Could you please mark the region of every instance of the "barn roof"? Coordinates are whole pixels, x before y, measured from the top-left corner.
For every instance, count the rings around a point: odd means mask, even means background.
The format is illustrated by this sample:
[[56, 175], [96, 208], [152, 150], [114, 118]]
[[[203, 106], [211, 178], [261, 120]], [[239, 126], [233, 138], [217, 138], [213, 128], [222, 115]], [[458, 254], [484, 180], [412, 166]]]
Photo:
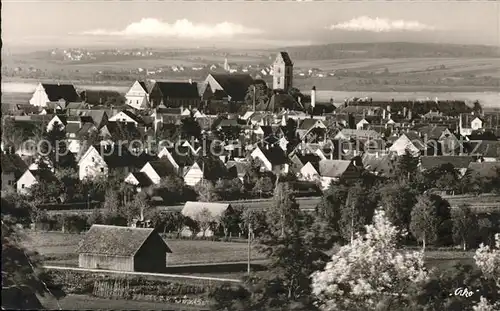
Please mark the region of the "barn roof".
[[250, 75], [246, 74], [211, 74], [212, 76], [223, 89], [227, 95], [231, 96], [232, 99], [236, 101], [243, 101], [246, 95], [246, 93], [250, 85], [252, 85], [254, 81]]
[[181, 212], [185, 216], [192, 218], [196, 218], [199, 213], [204, 209], [206, 209], [211, 212], [212, 216], [216, 218], [220, 217], [231, 205], [228, 203], [223, 203], [201, 202], [197, 202], [189, 201], [185, 203], [184, 207]]
[[[98, 225], [94, 224], [87, 233], [77, 249], [77, 253], [98, 254], [103, 255], [120, 256], [127, 257], [134, 256], [149, 237], [149, 236], [155, 232], [153, 228], [138, 228], [104, 225]], [[169, 253], [172, 252], [163, 239], [162, 239]]]
[[72, 84], [46, 84], [42, 84], [42, 85], [48, 97], [50, 102], [55, 102], [61, 99], [63, 99], [68, 102], [76, 102], [80, 100], [79, 95], [75, 88]]
[[177, 98], [182, 98], [184, 99], [191, 98], [195, 99], [200, 97], [198, 90], [197, 83], [183, 82], [165, 82], [157, 81], [156, 84], [161, 93], [164, 97]]

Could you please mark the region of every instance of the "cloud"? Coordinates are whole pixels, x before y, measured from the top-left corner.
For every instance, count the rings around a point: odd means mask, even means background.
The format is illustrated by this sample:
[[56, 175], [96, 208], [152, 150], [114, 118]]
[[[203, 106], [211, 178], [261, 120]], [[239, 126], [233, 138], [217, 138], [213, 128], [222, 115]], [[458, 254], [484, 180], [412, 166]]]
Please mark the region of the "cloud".
[[137, 22], [131, 23], [124, 29], [120, 31], [112, 31], [100, 29], [85, 32], [82, 34], [89, 35], [131, 36], [133, 37], [142, 36], [165, 37], [171, 37], [195, 39], [224, 38], [232, 37], [236, 35], [249, 34], [258, 34], [262, 32], [257, 29], [247, 28], [242, 25], [224, 22], [213, 25], [201, 24], [195, 24], [186, 19], [178, 20], [172, 24], [153, 18], [144, 18]]
[[395, 20], [391, 20], [383, 18], [371, 18], [366, 16], [362, 16], [357, 18], [352, 19], [349, 21], [332, 25], [328, 27], [331, 30], [363, 31], [378, 32], [406, 31], [417, 31], [432, 30], [435, 28], [416, 21]]

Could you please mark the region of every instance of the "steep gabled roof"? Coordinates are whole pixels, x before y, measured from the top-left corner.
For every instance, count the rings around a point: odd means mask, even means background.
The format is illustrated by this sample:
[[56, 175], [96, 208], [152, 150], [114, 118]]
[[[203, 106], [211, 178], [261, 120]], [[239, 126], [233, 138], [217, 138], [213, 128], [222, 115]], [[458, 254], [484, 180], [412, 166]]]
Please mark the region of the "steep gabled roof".
[[[116, 256], [130, 257], [135, 255], [146, 241], [152, 234], [157, 234], [153, 228], [135, 228], [118, 226], [100, 225], [94, 224], [87, 233], [77, 249], [77, 253]], [[168, 253], [172, 252], [163, 239], [162, 240]]]
[[281, 165], [286, 163], [287, 161], [287, 157], [285, 152], [279, 147], [274, 146], [276, 147], [266, 148], [260, 148], [260, 149], [269, 162], [273, 165]]
[[189, 99], [193, 99], [200, 98], [197, 83], [183, 82], [169, 82], [157, 81], [155, 84], [163, 96], [164, 97]]
[[252, 85], [254, 81], [250, 75], [246, 74], [211, 74], [211, 75], [223, 89], [227, 95], [231, 96], [231, 99], [235, 101], [243, 101], [246, 95], [246, 93], [250, 85]]
[[138, 185], [136, 186], [143, 187], [147, 187], [152, 185], [153, 184], [150, 178], [143, 172], [132, 172], [134, 173], [129, 173], [138, 181]]
[[16, 176], [16, 178], [21, 176], [18, 176], [26, 171], [28, 167], [24, 161], [23, 161], [19, 155], [15, 154], [2, 154], [1, 157], [1, 169], [3, 173], [14, 173]]
[[282, 58], [286, 66], [293, 66], [293, 62], [292, 62], [290, 57], [288, 53], [283, 51], [280, 51], [278, 55]]
[[291, 95], [282, 93], [279, 93], [272, 95], [268, 102], [264, 102], [260, 103], [256, 106], [256, 110], [260, 111], [264, 111], [277, 112], [283, 110], [304, 110], [303, 106], [298, 103]]
[[155, 171], [160, 177], [164, 177], [175, 173], [175, 169], [169, 161], [161, 160], [156, 160], [158, 161], [154, 161], [148, 162]]
[[351, 161], [347, 160], [321, 160], [319, 163], [319, 174], [323, 177], [325, 177], [340, 178], [348, 168], [351, 164]]
[[49, 101], [54, 102], [61, 100], [59, 99], [63, 99], [67, 102], [76, 102], [80, 100], [80, 98], [75, 88], [72, 84], [49, 84], [43, 83], [42, 85], [49, 99]]

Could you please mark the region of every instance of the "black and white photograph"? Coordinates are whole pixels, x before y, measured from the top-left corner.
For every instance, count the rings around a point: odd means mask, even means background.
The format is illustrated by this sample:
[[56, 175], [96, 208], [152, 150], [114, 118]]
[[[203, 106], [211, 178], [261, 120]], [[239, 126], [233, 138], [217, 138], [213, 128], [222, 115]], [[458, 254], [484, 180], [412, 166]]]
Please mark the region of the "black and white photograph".
[[128, 0], [2, 0], [1, 5], [1, 138], [2, 310], [161, 310], [184, 311], [500, 311], [500, 1], [348, 0]]

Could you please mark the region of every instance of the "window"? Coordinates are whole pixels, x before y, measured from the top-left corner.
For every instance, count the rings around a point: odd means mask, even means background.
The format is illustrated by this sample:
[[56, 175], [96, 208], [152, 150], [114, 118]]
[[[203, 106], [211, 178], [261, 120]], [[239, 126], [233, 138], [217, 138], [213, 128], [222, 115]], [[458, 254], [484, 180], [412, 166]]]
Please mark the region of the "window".
[[101, 173], [104, 173], [104, 168], [100, 168]]
[[24, 189], [25, 188], [25, 184], [22, 184], [21, 187], [22, 188]]
[[136, 100], [136, 104], [139, 104], [139, 102], [140, 101]]
[[277, 69], [277, 73], [280, 74], [281, 73], [281, 69], [279, 66]]

